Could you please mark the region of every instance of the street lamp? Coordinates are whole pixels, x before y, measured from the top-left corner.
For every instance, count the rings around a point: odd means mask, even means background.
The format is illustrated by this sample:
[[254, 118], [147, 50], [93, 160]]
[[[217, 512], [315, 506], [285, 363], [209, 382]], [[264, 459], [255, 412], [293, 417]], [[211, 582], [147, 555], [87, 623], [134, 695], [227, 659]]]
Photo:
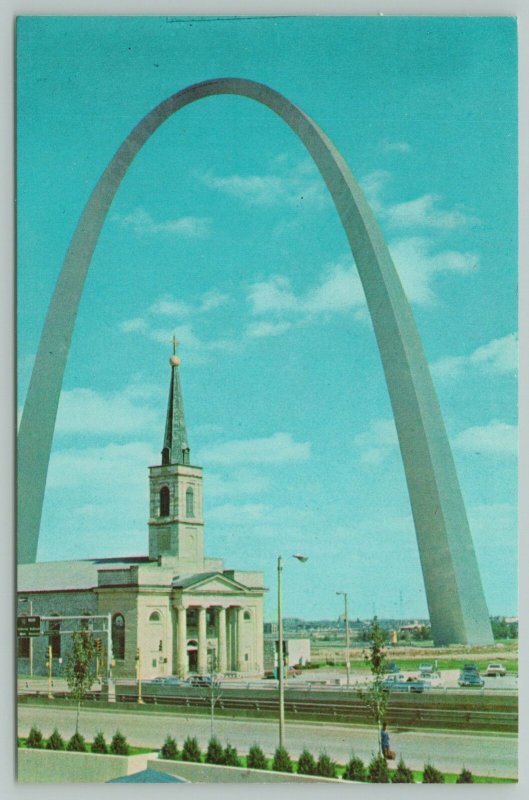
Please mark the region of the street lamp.
[[[278, 666], [279, 688], [279, 746], [284, 748], [285, 730], [284, 690], [284, 667], [283, 644], [282, 600], [282, 556], [278, 556], [277, 564], [278, 578]], [[297, 554], [291, 556], [303, 563], [308, 560], [308, 556]]]
[[345, 611], [344, 609], [345, 624], [346, 646], [346, 685], [348, 689], [350, 685], [350, 673], [349, 650], [349, 638], [348, 615], [348, 596], [346, 592], [342, 591], [337, 591], [336, 594], [339, 595], [343, 595], [344, 599], [344, 603]]

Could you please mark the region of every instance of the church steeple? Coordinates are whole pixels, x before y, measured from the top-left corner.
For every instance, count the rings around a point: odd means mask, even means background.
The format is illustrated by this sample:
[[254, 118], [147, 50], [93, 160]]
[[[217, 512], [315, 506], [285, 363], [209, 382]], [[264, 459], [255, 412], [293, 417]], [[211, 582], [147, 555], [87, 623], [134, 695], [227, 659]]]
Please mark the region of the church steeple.
[[183, 401], [178, 369], [181, 361], [176, 354], [177, 340], [173, 336], [173, 354], [169, 359], [171, 366], [171, 377], [164, 440], [162, 454], [162, 465], [178, 464], [189, 465], [189, 449], [185, 422]]
[[165, 432], [161, 464], [149, 468], [150, 499], [149, 520], [149, 556], [154, 559], [164, 558], [170, 560], [174, 568], [189, 573], [204, 570], [204, 548], [202, 488], [202, 468], [190, 465], [182, 395], [179, 376], [180, 360], [176, 354], [177, 341], [173, 337], [173, 354], [170, 359], [171, 375]]

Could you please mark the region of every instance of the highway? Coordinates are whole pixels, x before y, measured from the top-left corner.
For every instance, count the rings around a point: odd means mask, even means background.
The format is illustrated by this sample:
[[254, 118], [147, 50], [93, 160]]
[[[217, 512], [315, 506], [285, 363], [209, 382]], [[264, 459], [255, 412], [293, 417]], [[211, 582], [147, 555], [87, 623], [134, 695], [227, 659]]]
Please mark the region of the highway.
[[[464, 765], [478, 776], [517, 778], [517, 736], [513, 734], [491, 734], [421, 731], [409, 731], [403, 732], [391, 732], [391, 745], [410, 767], [420, 769], [429, 761], [444, 772], [459, 772]], [[187, 735], [196, 736], [202, 748], [206, 748], [211, 732], [210, 717], [156, 711], [146, 707], [139, 711], [121, 711], [117, 705], [116, 710], [98, 709], [81, 709], [80, 732], [89, 740], [101, 729], [109, 739], [118, 728], [124, 733], [131, 744], [159, 748], [167, 734], [174, 736], [180, 746]], [[325, 751], [340, 763], [345, 763], [353, 752], [367, 762], [378, 747], [374, 726], [354, 726], [339, 724], [287, 722], [286, 743], [291, 756], [296, 757], [305, 746], [315, 755]], [[272, 754], [278, 742], [278, 722], [221, 718], [214, 721], [214, 733], [225, 743], [229, 741], [242, 753], [246, 752], [253, 742], [258, 742], [265, 752]], [[38, 725], [46, 737], [56, 725], [63, 737], [70, 737], [75, 729], [76, 710], [50, 704], [45, 706], [21, 702], [18, 706], [19, 735], [26, 736], [32, 724]]]

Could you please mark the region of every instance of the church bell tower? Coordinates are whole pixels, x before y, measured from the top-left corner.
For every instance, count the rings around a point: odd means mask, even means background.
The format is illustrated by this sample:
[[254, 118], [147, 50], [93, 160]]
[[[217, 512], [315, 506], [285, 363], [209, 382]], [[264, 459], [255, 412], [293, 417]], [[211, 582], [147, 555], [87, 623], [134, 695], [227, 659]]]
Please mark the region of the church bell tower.
[[161, 464], [149, 467], [150, 499], [149, 530], [149, 555], [153, 560], [162, 557], [163, 561], [169, 561], [182, 572], [198, 572], [204, 569], [204, 532], [202, 494], [202, 468], [190, 465], [190, 450], [188, 445], [179, 372], [180, 359], [176, 354], [176, 340], [173, 340], [173, 354], [170, 359], [171, 373], [167, 414]]

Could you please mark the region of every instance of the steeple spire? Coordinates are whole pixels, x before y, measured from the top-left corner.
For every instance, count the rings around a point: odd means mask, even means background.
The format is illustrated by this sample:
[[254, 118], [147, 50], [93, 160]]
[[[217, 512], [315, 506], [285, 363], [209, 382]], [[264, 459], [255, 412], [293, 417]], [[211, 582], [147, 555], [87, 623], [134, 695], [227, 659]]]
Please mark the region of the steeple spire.
[[162, 454], [162, 465], [179, 464], [189, 464], [189, 450], [185, 422], [183, 401], [178, 370], [180, 360], [176, 353], [178, 342], [173, 335], [173, 354], [169, 360], [171, 367], [171, 377], [164, 440]]

